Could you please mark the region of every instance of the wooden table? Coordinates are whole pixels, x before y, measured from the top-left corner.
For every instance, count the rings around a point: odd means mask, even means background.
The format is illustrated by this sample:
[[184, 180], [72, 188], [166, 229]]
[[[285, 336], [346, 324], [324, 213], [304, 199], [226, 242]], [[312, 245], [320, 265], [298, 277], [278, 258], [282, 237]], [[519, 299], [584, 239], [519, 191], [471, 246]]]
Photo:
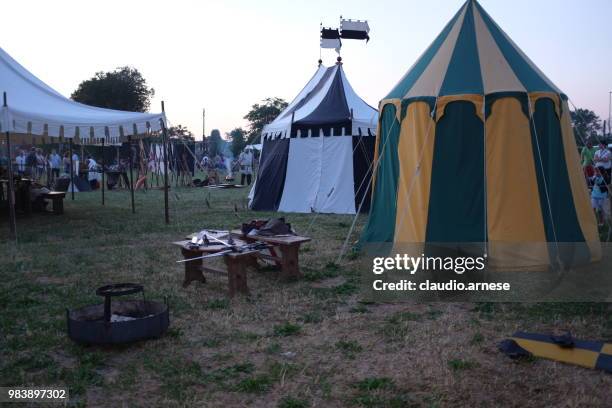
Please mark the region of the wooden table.
[[[227, 253], [222, 256], [227, 268], [227, 272], [222, 270], [204, 265], [204, 259], [197, 259], [190, 261], [184, 263], [185, 267], [185, 274], [183, 283], [183, 287], [187, 287], [193, 281], [207, 282], [202, 272], [228, 276], [229, 296], [232, 297], [237, 293], [248, 294], [247, 278], [246, 269], [251, 264], [257, 251], [248, 249], [241, 252], [233, 252]], [[183, 240], [172, 243], [179, 246], [184, 259], [190, 259], [206, 255], [213, 254], [230, 249], [222, 244], [215, 245], [199, 246], [193, 246], [190, 240]], [[235, 240], [235, 245], [239, 247], [246, 244], [244, 241]]]
[[[267, 255], [259, 253], [256, 255], [261, 258], [274, 261], [280, 268], [280, 275], [282, 279], [287, 280], [299, 279], [303, 276], [299, 268], [299, 259], [298, 257], [300, 245], [307, 242], [311, 241], [311, 238], [294, 235], [262, 236], [264, 235], [244, 235], [241, 230], [232, 230], [231, 234], [240, 239], [248, 243], [261, 242], [271, 245], [271, 255]], [[275, 247], [280, 251], [280, 257], [275, 254]]]

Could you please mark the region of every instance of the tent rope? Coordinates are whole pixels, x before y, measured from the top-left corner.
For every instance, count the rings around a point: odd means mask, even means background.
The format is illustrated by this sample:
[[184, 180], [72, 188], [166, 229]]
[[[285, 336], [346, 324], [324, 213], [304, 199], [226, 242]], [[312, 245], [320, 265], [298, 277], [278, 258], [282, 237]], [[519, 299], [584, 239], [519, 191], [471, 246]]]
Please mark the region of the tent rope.
[[[366, 189], [366, 193], [372, 184], [384, 155], [386, 146], [389, 140], [389, 136], [393, 128], [398, 121], [394, 120], [391, 126], [387, 132], [385, 138], [384, 142], [379, 153], [381, 157], [377, 158], [375, 157], [371, 164], [371, 165], [366, 174], [370, 174], [370, 169], [372, 169], [372, 175], [369, 179], [368, 186]], [[340, 263], [346, 251], [346, 247], [354, 229], [358, 218], [366, 198], [368, 194], [364, 194], [352, 222], [351, 226], [347, 235], [344, 241], [339, 255], [336, 261], [337, 265]]]
[[539, 164], [542, 174], [543, 181], [549, 216], [552, 228], [556, 251], [556, 260], [560, 266], [561, 265], [560, 258], [558, 241], [554, 219], [552, 212], [552, 208], [545, 171], [543, 164], [541, 149], [533, 115], [534, 110], [532, 106], [530, 97], [527, 91], [527, 97], [530, 121], [535, 137], [537, 150], [538, 152]]
[[[358, 144], [360, 144], [362, 153], [366, 160], [368, 164], [368, 169], [364, 175], [364, 176], [361, 181], [358, 188], [355, 191], [355, 197], [358, 195], [362, 188], [371, 171], [373, 161], [369, 159], [367, 150], [364, 143], [362, 143], [362, 138], [365, 137], [372, 137], [370, 136], [361, 136], [359, 141]], [[367, 188], [364, 192], [364, 194], [367, 194]]]
[[397, 229], [400, 230], [402, 226], [408, 210], [411, 196], [417, 177], [421, 175], [421, 169], [424, 158], [425, 147], [427, 146], [431, 132], [432, 125], [435, 121], [435, 117], [438, 103], [439, 99], [439, 94], [435, 99], [434, 107], [430, 114], [432, 121], [430, 121], [428, 126], [426, 135], [419, 153], [419, 157], [415, 169], [414, 173], [411, 179], [410, 186], [408, 190], [405, 194], [406, 201], [407, 205], [402, 214], [399, 224], [397, 225]]
[[487, 180], [488, 182], [487, 173], [487, 142], [486, 119], [486, 94], [483, 94], [482, 116], [483, 120], [483, 178], [484, 200], [484, 222], [483, 241], [484, 251], [483, 255], [486, 260], [488, 256], [488, 195]]

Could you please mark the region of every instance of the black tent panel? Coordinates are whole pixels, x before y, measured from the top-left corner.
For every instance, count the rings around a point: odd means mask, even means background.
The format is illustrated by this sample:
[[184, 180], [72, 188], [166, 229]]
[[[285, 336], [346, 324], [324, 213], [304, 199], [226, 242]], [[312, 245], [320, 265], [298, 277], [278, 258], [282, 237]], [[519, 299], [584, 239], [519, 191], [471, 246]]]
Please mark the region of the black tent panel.
[[325, 96], [316, 108], [307, 116], [295, 122], [292, 127], [292, 135], [299, 129], [302, 133], [306, 132], [310, 129], [316, 129], [324, 126], [329, 128], [331, 126], [344, 127], [348, 128], [351, 124], [351, 113], [346, 98], [340, 69], [337, 69], [332, 82]]
[[[363, 199], [363, 205], [360, 212], [365, 213], [369, 212], [371, 195], [371, 184], [370, 179], [372, 174], [374, 154], [374, 149], [377, 138], [370, 136], [352, 136], [353, 148], [353, 171], [355, 198], [355, 211], [359, 210], [359, 206]], [[364, 201], [364, 193], [366, 196]]]
[[290, 139], [285, 137], [285, 139], [269, 140], [265, 140], [263, 146], [258, 177], [256, 182], [253, 200], [251, 206], [252, 210], [265, 211], [276, 211], [280, 203], [284, 187], [287, 167]]

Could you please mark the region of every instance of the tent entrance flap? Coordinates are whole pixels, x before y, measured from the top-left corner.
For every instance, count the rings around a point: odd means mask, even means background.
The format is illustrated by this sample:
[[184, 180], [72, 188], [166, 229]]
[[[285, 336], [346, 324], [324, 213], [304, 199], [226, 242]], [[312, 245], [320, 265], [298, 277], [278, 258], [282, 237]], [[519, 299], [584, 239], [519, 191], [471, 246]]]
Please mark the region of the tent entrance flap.
[[427, 242], [487, 242], [484, 233], [485, 228], [484, 187], [484, 153], [483, 124], [476, 112], [475, 104], [465, 101], [454, 101], [446, 106], [445, 113], [436, 126], [434, 152], [432, 168], [427, 230], [426, 237]]
[[290, 139], [278, 139], [276, 140], [265, 140], [263, 146], [263, 150], [260, 163], [260, 167], [251, 208], [255, 210], [268, 211], [277, 211], [283, 193], [283, 189], [285, 182], [287, 168]]
[[297, 138], [285, 139], [289, 141], [289, 150], [286, 171], [287, 176], [284, 181], [284, 186], [278, 210], [282, 212], [287, 212], [310, 213], [315, 207], [316, 198], [322, 169], [322, 157], [321, 153], [323, 138]]

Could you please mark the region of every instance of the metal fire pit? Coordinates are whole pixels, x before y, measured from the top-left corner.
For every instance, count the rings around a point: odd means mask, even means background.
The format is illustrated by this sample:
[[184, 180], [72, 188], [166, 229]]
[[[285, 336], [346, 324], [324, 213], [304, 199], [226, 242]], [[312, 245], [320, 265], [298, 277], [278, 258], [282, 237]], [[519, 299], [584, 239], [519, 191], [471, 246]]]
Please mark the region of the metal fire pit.
[[[104, 297], [104, 304], [92, 305], [73, 310], [67, 310], [67, 322], [68, 336], [76, 342], [86, 344], [119, 344], [160, 337], [169, 328], [169, 308], [167, 302], [163, 303], [148, 301], [144, 298], [144, 290], [141, 285], [128, 283], [103, 286], [97, 289], [96, 294]], [[142, 300], [119, 300], [111, 298], [138, 293], [142, 293]]]

